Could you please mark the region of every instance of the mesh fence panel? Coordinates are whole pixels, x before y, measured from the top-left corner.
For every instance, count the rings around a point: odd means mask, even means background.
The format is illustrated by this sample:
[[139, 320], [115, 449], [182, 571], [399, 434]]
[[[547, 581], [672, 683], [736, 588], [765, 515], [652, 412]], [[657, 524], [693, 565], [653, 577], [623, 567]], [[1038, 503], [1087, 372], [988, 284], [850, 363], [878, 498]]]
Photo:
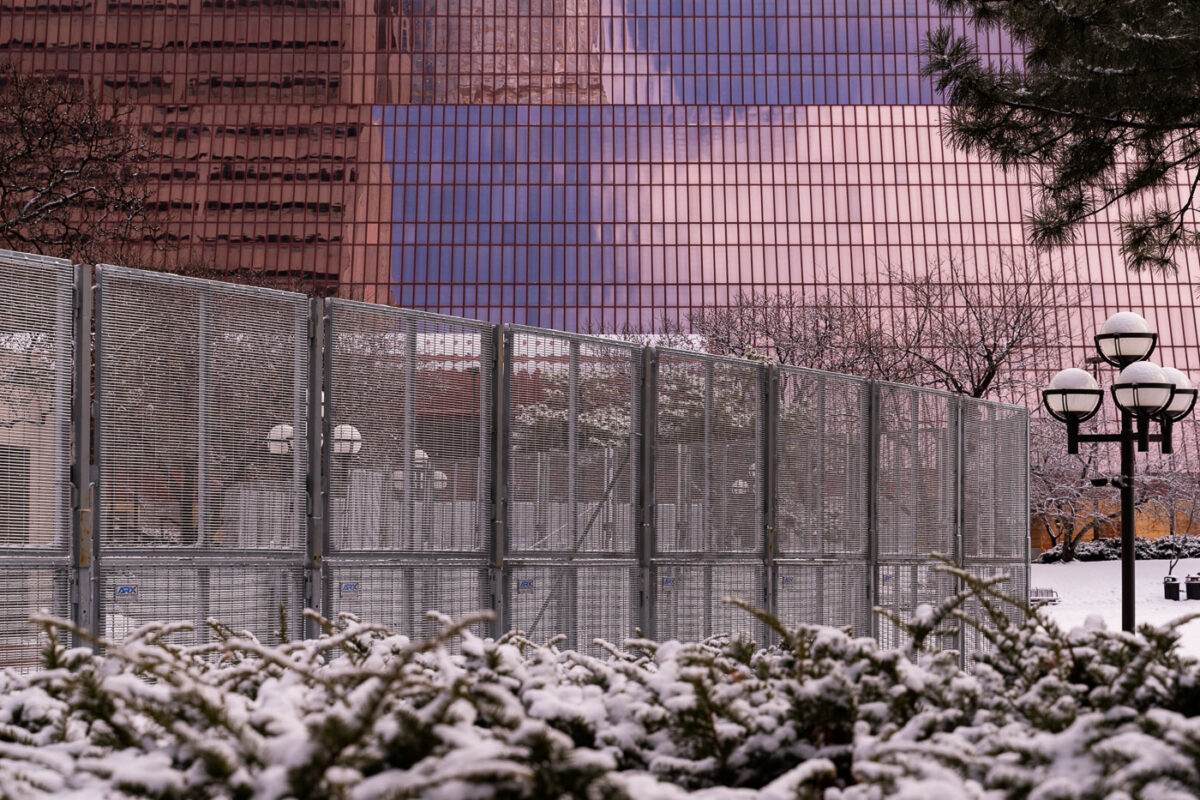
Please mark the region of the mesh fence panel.
[[144, 624], [158, 621], [191, 622], [196, 630], [175, 634], [170, 641], [183, 645], [196, 645], [213, 641], [213, 636], [204, 622], [209, 617], [238, 631], [247, 630], [265, 643], [280, 644], [281, 608], [290, 638], [302, 635], [304, 571], [293, 565], [260, 563], [247, 565], [214, 564], [202, 566], [159, 565], [146, 560], [124, 561], [107, 563], [103, 574], [102, 587], [103, 608], [102, 635], [119, 641]]
[[663, 349], [659, 355], [656, 432], [655, 491], [656, 551], [661, 554], [749, 554], [763, 550], [762, 391], [762, 369], [756, 364]]
[[598, 638], [617, 644], [633, 636], [638, 623], [639, 568], [632, 564], [510, 564], [506, 580], [506, 601], [512, 628], [524, 631], [532, 641], [544, 642], [560, 634], [566, 637], [565, 647], [600, 655], [603, 651], [592, 642]]
[[635, 549], [637, 488], [639, 479], [637, 447], [640, 416], [641, 350], [633, 345], [514, 327], [512, 337], [508, 552], [513, 556], [579, 552], [612, 556], [631, 555]]
[[1029, 506], [1028, 486], [1029, 452], [1025, 444], [1027, 433], [1028, 411], [964, 398], [961, 402], [963, 421], [962, 465], [963, 475], [963, 561], [968, 564], [983, 561], [1008, 561], [1025, 557], [1028, 534]]
[[[334, 442], [328, 462], [330, 501], [331, 550], [345, 552], [438, 552], [481, 555], [486, 554], [491, 473], [489, 450], [494, 379], [492, 328], [479, 323], [335, 299], [330, 302], [327, 411]], [[353, 442], [337, 443], [352, 429], [361, 437]]]
[[33, 551], [65, 555], [69, 539], [70, 441], [73, 340], [73, 271], [69, 262], [0, 251], [0, 283], [7, 299], [0, 310], [0, 550], [14, 548], [26, 555]]
[[0, 283], [6, 300], [0, 304], [0, 564], [0, 667], [29, 669], [37, 665], [39, 634], [28, 622], [29, 615], [44, 607], [63, 617], [68, 612], [68, 551], [70, 536], [70, 440], [73, 357], [73, 268], [68, 261], [0, 251]]
[[[956, 592], [956, 582], [953, 577], [936, 570], [937, 563], [926, 562], [881, 564], [876, 567], [876, 606], [886, 609], [905, 620], [910, 620], [919, 605], [934, 606]], [[908, 642], [906, 633], [882, 615], [877, 615], [877, 637], [881, 647], [887, 649], [905, 646]], [[958, 645], [958, 628], [956, 623], [948, 623], [944, 631], [930, 638], [926, 646], [932, 649], [955, 649]]]
[[31, 564], [27, 566], [9, 565], [0, 568], [0, 669], [10, 668], [22, 671], [31, 671], [40, 665], [39, 653], [46, 640], [40, 629], [29, 621], [30, 615], [44, 609], [61, 618], [69, 616], [68, 572], [65, 566]]
[[[452, 618], [490, 608], [488, 568], [475, 563], [413, 562], [408, 564], [382, 563], [339, 563], [329, 568], [329, 606], [331, 617], [343, 613], [354, 614], [364, 621], [385, 625], [395, 632], [412, 637], [430, 637], [441, 631], [441, 623], [426, 618], [427, 611], [438, 611]], [[487, 635], [487, 625], [477, 625], [472, 628], [478, 635]]]
[[300, 295], [101, 265], [98, 271], [97, 391], [101, 506], [98, 528], [104, 548], [111, 553], [137, 549], [237, 550], [304, 553], [305, 539], [306, 400], [308, 375], [308, 300]]
[[868, 599], [868, 566], [864, 563], [806, 563], [782, 562], [777, 564], [776, 591], [778, 617], [785, 625], [792, 626], [803, 624], [850, 627], [856, 636], [868, 636], [871, 631], [871, 609]]
[[[1012, 623], [1019, 626], [1024, 620], [1023, 606], [1028, 602], [1029, 582], [1029, 565], [1023, 561], [966, 567], [966, 571], [974, 577], [983, 578], [1005, 576], [1009, 579], [995, 587], [1002, 593], [1019, 602], [1015, 603], [991, 599], [995, 611], [1005, 616]], [[986, 629], [996, 630], [999, 626], [989, 610], [977, 598], [970, 598], [964, 606], [965, 613], [975, 621], [976, 625], [964, 623], [964, 655], [967, 665], [980, 653], [993, 651], [994, 647], [977, 625]]]
[[869, 543], [869, 465], [868, 460], [870, 384], [863, 380], [787, 367], [780, 368], [777, 450], [777, 478], [776, 539], [778, 552], [784, 556], [829, 556], [858, 557], [864, 567]]
[[724, 601], [726, 597], [737, 597], [760, 608], [765, 607], [765, 567], [759, 563], [659, 564], [653, 568], [655, 602], [654, 617], [656, 638], [662, 641], [673, 639], [694, 641], [715, 635], [728, 635], [763, 642], [765, 633], [761, 624], [750, 614]]
[[932, 553], [954, 556], [957, 506], [957, 464], [956, 399], [947, 395], [900, 386], [884, 384], [879, 386], [878, 417], [876, 508], [878, 532], [877, 554], [881, 561], [927, 556]]

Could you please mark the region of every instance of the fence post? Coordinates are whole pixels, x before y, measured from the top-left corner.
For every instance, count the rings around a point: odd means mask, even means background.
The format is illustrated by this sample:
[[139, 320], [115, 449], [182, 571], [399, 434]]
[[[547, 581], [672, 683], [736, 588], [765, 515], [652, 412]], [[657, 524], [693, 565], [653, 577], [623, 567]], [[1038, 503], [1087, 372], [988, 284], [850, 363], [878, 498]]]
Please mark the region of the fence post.
[[508, 517], [508, 459], [510, 450], [509, 427], [512, 358], [511, 349], [512, 336], [506, 326], [500, 325], [493, 328], [495, 361], [494, 366], [494, 396], [491, 446], [492, 478], [490, 564], [490, 590], [491, 608], [496, 617], [493, 627], [493, 635], [498, 637], [508, 630], [510, 620], [505, 600], [504, 558], [507, 546], [506, 541]]
[[1031, 439], [1031, 414], [1026, 409], [1023, 413], [1025, 435], [1022, 444], [1025, 461], [1023, 505], [1022, 503], [1024, 526], [1024, 562], [1025, 580], [1024, 587], [1025, 595], [1023, 599], [1028, 604], [1031, 587], [1032, 535], [1030, 510], [1032, 506]]
[[880, 467], [879, 463], [880, 455], [879, 440], [881, 433], [880, 406], [880, 385], [873, 381], [868, 384], [867, 401], [867, 427], [868, 433], [866, 450], [867, 460], [867, 503], [868, 532], [867, 551], [867, 603], [871, 621], [869, 635], [877, 639], [880, 633], [878, 615], [875, 610], [878, 599], [878, 540], [879, 536], [878, 505]]
[[[778, 487], [777, 483], [778, 451], [780, 369], [778, 364], [770, 364], [763, 367], [765, 388], [763, 392], [764, 424], [762, 494], [764, 506], [764, 554], [766, 607], [770, 614], [778, 620], [779, 614], [777, 588], [777, 568], [776, 564], [777, 548], [776, 536]], [[768, 629], [764, 632], [769, 644], [775, 635]]]
[[92, 316], [92, 347], [93, 351], [91, 420], [92, 464], [90, 470], [90, 482], [92, 518], [91, 565], [92, 595], [92, 632], [96, 635], [103, 634], [106, 610], [104, 605], [103, 582], [104, 565], [103, 558], [104, 538], [102, 534], [104, 523], [104, 487], [102, 479], [104, 460], [104, 434], [102, 422], [104, 410], [104, 292], [103, 270], [98, 266], [93, 271], [94, 287], [92, 294], [93, 311]]
[[398, 546], [402, 549], [415, 548], [421, 534], [417, 529], [417, 503], [414, 490], [414, 471], [416, 444], [416, 411], [414, 394], [417, 386], [416, 375], [418, 352], [418, 332], [416, 319], [405, 316], [402, 320], [404, 347], [404, 377], [405, 387], [402, 413], [403, 427], [403, 449], [401, 463], [404, 476], [402, 487], [403, 516], [401, 537]]
[[[955, 434], [956, 445], [954, 466], [955, 474], [955, 523], [954, 552], [951, 557], [955, 565], [961, 569], [965, 569], [964, 527], [966, 523], [965, 492], [966, 421], [967, 402], [964, 398], [955, 396], [950, 403], [951, 412], [956, 415]], [[967, 667], [966, 640], [966, 623], [958, 620], [957, 643], [960, 667]], [[962, 579], [955, 577], [955, 593], [961, 592], [964, 586]]]
[[[326, 615], [326, 576], [324, 560], [328, 547], [329, 527], [327, 474], [324, 467], [325, 416], [324, 412], [327, 384], [326, 362], [328, 327], [327, 322], [328, 300], [312, 299], [310, 303], [308, 332], [309, 336], [309, 376], [306, 430], [307, 458], [306, 498], [307, 512], [306, 526], [307, 552], [305, 575], [305, 605], [320, 614]], [[304, 624], [305, 636], [312, 639], [320, 635], [315, 622], [306, 618]]]
[[70, 579], [72, 620], [78, 627], [95, 635], [99, 633], [97, 616], [98, 588], [94, 567], [95, 479], [93, 474], [91, 417], [92, 413], [91, 386], [92, 354], [91, 343], [93, 307], [92, 268], [88, 265], [77, 265], [75, 272], [73, 319], [75, 355], [73, 367], [73, 428], [74, 448], [71, 467], [73, 493], [71, 557], [72, 565]]
[[640, 488], [637, 550], [641, 574], [640, 613], [639, 617], [643, 635], [649, 638], [655, 638], [655, 606], [657, 595], [652, 566], [652, 560], [656, 551], [655, 532], [655, 463], [657, 452], [656, 442], [658, 354], [654, 346], [645, 346], [642, 352], [642, 381], [640, 389]]

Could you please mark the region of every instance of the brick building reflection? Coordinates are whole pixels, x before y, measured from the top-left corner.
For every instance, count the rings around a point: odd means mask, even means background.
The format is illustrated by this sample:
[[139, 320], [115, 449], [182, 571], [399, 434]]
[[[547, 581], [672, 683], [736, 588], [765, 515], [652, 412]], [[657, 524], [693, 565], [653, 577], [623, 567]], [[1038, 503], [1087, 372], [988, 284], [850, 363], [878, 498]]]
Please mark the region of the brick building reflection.
[[454, 2], [415, 0], [403, 8], [398, 0], [6, 0], [0, 6], [0, 56], [38, 73], [91, 81], [106, 97], [134, 107], [133, 119], [164, 158], [156, 167], [154, 202], [169, 248], [137, 247], [143, 264], [214, 272], [263, 273], [281, 285], [372, 301], [390, 299], [393, 182], [380, 119], [381, 107], [420, 103], [600, 103], [605, 98], [600, 79], [599, 0], [560, 0], [544, 15], [512, 16], [493, 0], [465, 15]]
[[109, 98], [134, 107], [133, 119], [164, 158], [156, 165], [154, 203], [171, 249], [166, 252], [147, 244], [138, 248], [144, 262], [183, 268], [205, 267], [234, 272], [264, 272], [281, 284], [367, 300], [383, 299], [389, 281], [391, 188], [380, 129], [372, 117], [375, 104], [409, 102], [411, 73], [402, 15], [391, 0], [91, 0], [7, 0], [0, 8], [0, 58], [14, 59], [24, 69], [71, 79], [88, 79]]

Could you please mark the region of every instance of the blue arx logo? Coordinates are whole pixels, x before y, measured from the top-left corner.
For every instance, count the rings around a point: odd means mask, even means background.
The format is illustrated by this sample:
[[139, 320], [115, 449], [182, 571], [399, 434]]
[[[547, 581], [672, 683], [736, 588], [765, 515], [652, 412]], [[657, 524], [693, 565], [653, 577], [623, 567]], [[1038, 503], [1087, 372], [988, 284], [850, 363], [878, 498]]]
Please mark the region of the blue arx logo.
[[673, 577], [664, 577], [662, 582], [663, 588], [668, 589], [673, 588], [676, 583], [676, 579]]
[[342, 595], [358, 594], [359, 590], [359, 584], [356, 582], [341, 582], [340, 593]]
[[138, 591], [137, 585], [118, 585], [115, 589], [115, 599], [122, 600], [129, 600], [136, 599]]
[[518, 582], [518, 593], [532, 593], [534, 586], [534, 581], [531, 579], [523, 579]]

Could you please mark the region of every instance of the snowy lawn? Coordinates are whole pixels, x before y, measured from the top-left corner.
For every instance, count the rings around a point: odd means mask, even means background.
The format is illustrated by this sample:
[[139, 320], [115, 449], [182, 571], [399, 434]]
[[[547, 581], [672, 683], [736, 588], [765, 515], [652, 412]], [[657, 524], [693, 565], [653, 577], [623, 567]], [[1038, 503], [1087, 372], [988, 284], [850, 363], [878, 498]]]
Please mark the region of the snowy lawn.
[[[1051, 564], [1033, 564], [1031, 570], [1031, 586], [1037, 588], [1054, 588], [1061, 598], [1060, 604], [1045, 607], [1046, 613], [1066, 630], [1082, 625], [1091, 614], [1101, 616], [1109, 630], [1121, 630], [1121, 561], [1099, 561]], [[1200, 601], [1168, 601], [1163, 596], [1162, 579], [1167, 574], [1170, 561], [1164, 560], [1138, 560], [1136, 564], [1136, 619], [1138, 623], [1164, 624], [1186, 615], [1200, 613]], [[1200, 658], [1200, 618], [1181, 627], [1181, 650]], [[1181, 560], [1172, 573], [1182, 581], [1189, 574], [1200, 573], [1200, 558]]]

